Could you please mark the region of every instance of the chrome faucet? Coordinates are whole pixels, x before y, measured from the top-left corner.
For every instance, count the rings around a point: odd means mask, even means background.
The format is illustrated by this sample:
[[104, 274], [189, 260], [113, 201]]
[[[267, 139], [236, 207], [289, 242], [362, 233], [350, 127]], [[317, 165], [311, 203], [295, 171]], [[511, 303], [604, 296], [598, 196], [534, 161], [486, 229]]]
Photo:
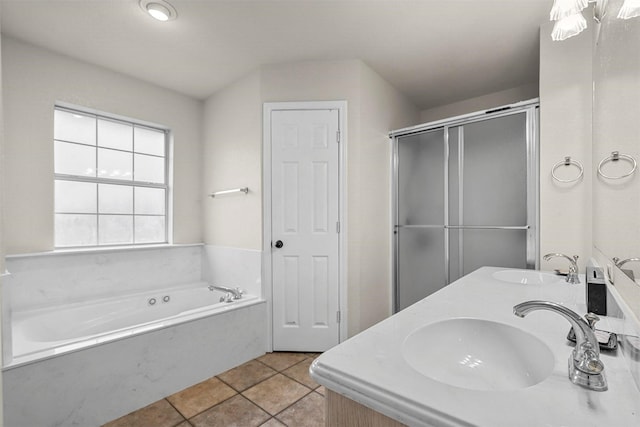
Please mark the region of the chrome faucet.
[[208, 288], [211, 291], [217, 290], [228, 293], [232, 294], [234, 300], [238, 300], [241, 299], [244, 292], [238, 287], [234, 289], [229, 287], [217, 285], [209, 285]]
[[625, 264], [629, 262], [640, 262], [640, 258], [631, 258], [623, 260], [619, 260], [621, 259], [617, 257], [614, 257], [613, 260], [615, 264], [618, 268], [620, 268]]
[[576, 337], [576, 345], [572, 353], [569, 358], [569, 378], [573, 383], [591, 390], [598, 391], [603, 391], [607, 390], [607, 384], [604, 374], [604, 366], [599, 357], [600, 354], [598, 342], [592, 329], [583, 318], [573, 311], [557, 303], [545, 301], [527, 301], [514, 306], [514, 314], [519, 317], [524, 317], [530, 312], [536, 310], [547, 310], [555, 312], [566, 318], [573, 327]]
[[577, 266], [578, 255], [575, 255], [572, 257], [559, 253], [551, 253], [544, 255], [543, 260], [547, 261], [555, 257], [563, 257], [567, 259], [571, 263], [569, 269], [568, 274], [566, 278], [566, 282], [573, 284], [577, 284], [581, 282], [578, 277], [578, 264]]

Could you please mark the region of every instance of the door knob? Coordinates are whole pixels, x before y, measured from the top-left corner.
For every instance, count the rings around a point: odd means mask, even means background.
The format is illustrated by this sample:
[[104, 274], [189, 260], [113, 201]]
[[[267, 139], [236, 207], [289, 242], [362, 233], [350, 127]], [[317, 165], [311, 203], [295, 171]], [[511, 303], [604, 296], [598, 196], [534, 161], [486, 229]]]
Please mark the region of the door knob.
[[283, 247], [284, 245], [282, 241], [280, 240], [279, 240], [275, 242], [275, 247], [278, 248], [278, 249]]

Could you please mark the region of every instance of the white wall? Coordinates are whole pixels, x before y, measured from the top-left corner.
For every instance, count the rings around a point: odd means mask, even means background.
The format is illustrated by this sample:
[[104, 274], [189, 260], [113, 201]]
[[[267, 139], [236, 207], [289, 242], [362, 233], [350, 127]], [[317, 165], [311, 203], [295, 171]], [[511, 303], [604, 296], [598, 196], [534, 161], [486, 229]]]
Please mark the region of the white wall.
[[[593, 166], [594, 171], [602, 159], [609, 156], [615, 150], [632, 156], [636, 159], [640, 159], [640, 145], [637, 138], [640, 133], [640, 54], [638, 48], [640, 37], [640, 26], [636, 18], [629, 20], [618, 19], [611, 11], [619, 11], [623, 0], [611, 0], [608, 6], [610, 13], [604, 17], [598, 43], [594, 53]], [[597, 176], [593, 180], [593, 231], [594, 255], [602, 265], [611, 265], [613, 256], [625, 259], [640, 256], [640, 177], [637, 171], [632, 176], [618, 180], [610, 180]], [[612, 269], [615, 288], [639, 321], [640, 317], [640, 263], [630, 262], [623, 267], [634, 271], [636, 282], [630, 279], [618, 269]], [[604, 169], [607, 174], [614, 175], [629, 172], [631, 165], [628, 161], [608, 162]], [[640, 384], [640, 361], [631, 370]]]
[[420, 119], [422, 123], [426, 123], [447, 118], [465, 114], [489, 109], [531, 99], [538, 97], [539, 92], [537, 83], [530, 84], [504, 90], [457, 102], [450, 104], [429, 109], [422, 111]]
[[203, 190], [206, 195], [216, 191], [245, 187], [249, 187], [250, 191], [247, 195], [237, 194], [214, 198], [206, 197], [203, 201], [203, 218], [204, 240], [208, 245], [212, 245], [262, 250], [262, 174], [261, 170], [262, 158], [262, 103], [260, 95], [261, 82], [259, 73], [255, 72], [224, 89], [206, 101], [204, 111], [204, 142], [202, 159], [203, 163]]
[[355, 180], [349, 184], [349, 226], [349, 273], [350, 297], [356, 298], [358, 306], [350, 305], [352, 309], [359, 309], [359, 317], [352, 316], [354, 324], [349, 327], [353, 333], [367, 328], [392, 314], [392, 233], [391, 208], [392, 204], [391, 185], [391, 142], [388, 136], [389, 131], [416, 124], [419, 119], [416, 108], [399, 92], [364, 63], [360, 70], [361, 82], [361, 107], [360, 122], [361, 136], [360, 141], [349, 153], [355, 157], [349, 163], [350, 175]]
[[[390, 311], [390, 240], [389, 203], [390, 148], [386, 135], [392, 129], [530, 98], [537, 95], [535, 86], [523, 86], [429, 110], [420, 115], [413, 105], [360, 60], [333, 61], [267, 66], [242, 79], [202, 103], [185, 96], [5, 37], [2, 43], [6, 133], [6, 183], [4, 240], [8, 253], [45, 251], [53, 248], [53, 184], [52, 107], [57, 100], [170, 126], [175, 134], [175, 203], [174, 242], [179, 243], [205, 242], [210, 245], [260, 250], [262, 237], [261, 174], [262, 102], [347, 99], [348, 103], [348, 211], [349, 331], [351, 335], [387, 316]], [[590, 32], [561, 43], [551, 43], [547, 24], [541, 34], [541, 76], [540, 95], [543, 105], [541, 123], [541, 252], [558, 251], [588, 257], [591, 238], [589, 171], [580, 185], [568, 189], [552, 183], [549, 172], [552, 165], [568, 154], [590, 165]], [[248, 185], [250, 194], [216, 199], [205, 197], [209, 192]]]
[[[594, 82], [593, 169], [597, 168], [599, 162], [604, 158], [610, 156], [612, 151], [618, 151], [640, 160], [640, 54], [638, 49], [640, 37], [640, 23], [618, 19], [611, 13], [604, 18], [594, 61]], [[640, 174], [637, 172], [630, 177], [618, 180], [611, 180], [596, 176], [593, 181], [594, 191], [594, 245], [610, 258], [617, 257], [623, 259], [640, 256]], [[607, 163], [602, 169], [609, 175], [621, 175], [632, 169], [629, 161], [620, 161]], [[631, 262], [624, 267], [634, 269], [636, 277], [640, 278], [640, 264]], [[623, 1], [614, 0], [609, 3], [609, 11], [618, 11]]]
[[347, 100], [347, 133], [346, 137], [347, 159], [347, 252], [348, 335], [351, 336], [363, 329], [359, 328], [361, 313], [366, 312], [368, 308], [363, 308], [360, 299], [360, 277], [359, 273], [362, 268], [354, 231], [362, 217], [357, 207], [360, 195], [355, 190], [359, 185], [360, 177], [358, 172], [361, 162], [359, 146], [362, 142], [360, 134], [361, 124], [361, 116], [360, 61], [337, 61], [333, 62], [312, 62], [280, 65], [265, 67], [262, 72], [263, 79], [262, 96], [264, 102]]
[[5, 177], [4, 224], [3, 233], [6, 251], [11, 254], [52, 250], [54, 245], [53, 210], [53, 106], [59, 101], [167, 126], [172, 130], [174, 142], [173, 158], [174, 170], [174, 243], [196, 243], [202, 241], [200, 204], [203, 196], [200, 167], [202, 102], [115, 72], [74, 60], [5, 36], [2, 40], [5, 136]]
[[[537, 85], [527, 85], [427, 110], [421, 111], [421, 121], [426, 122], [507, 104], [540, 96], [540, 115], [540, 248], [541, 256], [551, 251], [580, 256], [581, 270], [591, 254], [592, 236], [592, 192], [591, 187], [593, 178], [591, 121], [592, 117], [592, 42], [594, 25], [590, 22], [588, 29], [580, 35], [561, 42], [552, 42], [550, 35], [553, 23], [545, 23], [540, 29], [540, 73], [539, 92]], [[551, 178], [551, 167], [566, 156], [571, 156], [585, 165], [585, 176], [580, 182], [573, 184], [560, 184]], [[567, 268], [567, 262], [560, 259], [555, 259], [549, 262], [541, 261], [541, 269]], [[557, 173], [567, 179], [574, 171], [560, 169]], [[602, 209], [602, 205], [597, 204], [595, 209]]]
[[[527, 85], [498, 92], [427, 110], [421, 111], [421, 122], [427, 122], [495, 107], [540, 96], [540, 256], [550, 252], [557, 252], [573, 255], [579, 255], [581, 268], [591, 255], [592, 229], [591, 198], [592, 164], [591, 141], [592, 50], [593, 25], [580, 35], [562, 42], [553, 42], [550, 36], [553, 23], [546, 23], [540, 29], [540, 85]], [[586, 165], [584, 179], [573, 185], [559, 184], [551, 178], [551, 167], [566, 156], [570, 156]], [[541, 269], [567, 268], [567, 262], [560, 259], [555, 259], [549, 262], [541, 261]], [[569, 171], [559, 170], [560, 175], [566, 172], [569, 178]]]
[[[592, 25], [579, 35], [561, 42], [553, 42], [550, 36], [553, 22], [541, 26], [540, 35], [540, 237], [541, 258], [545, 253], [556, 252], [580, 256], [579, 264], [582, 272], [591, 254], [592, 241], [591, 186], [593, 171], [591, 167], [592, 151], [591, 119], [592, 115]], [[554, 164], [563, 160], [565, 156], [569, 156], [585, 165], [584, 178], [575, 184], [562, 184], [552, 179], [551, 170]], [[568, 261], [554, 258], [551, 262], [540, 261], [542, 270], [567, 269]]]
[[243, 186], [257, 182], [256, 189], [245, 196], [222, 198], [208, 202], [204, 207], [205, 244], [250, 249], [261, 248], [262, 235], [261, 192], [262, 103], [267, 102], [345, 100], [348, 104], [347, 166], [348, 258], [348, 314], [349, 336], [390, 315], [391, 276], [390, 259], [391, 242], [389, 212], [390, 200], [390, 145], [387, 135], [390, 130], [418, 123], [418, 111], [409, 101], [360, 60], [297, 63], [266, 66], [206, 100], [205, 108], [205, 160], [204, 171], [206, 191]]
[[417, 123], [418, 111], [408, 100], [363, 62], [358, 60], [341, 61], [311, 62], [265, 67], [262, 72], [262, 97], [264, 102], [346, 100], [348, 104], [347, 166], [347, 205], [348, 335], [352, 336], [391, 315], [391, 278], [390, 167], [390, 143], [387, 135], [390, 130]]
[[[328, 100], [344, 99], [348, 100], [348, 203], [350, 238], [348, 244], [349, 270], [349, 333], [353, 334], [390, 315], [389, 143], [386, 135], [390, 130], [418, 123], [418, 112], [411, 103], [361, 61], [335, 61], [268, 66], [242, 79], [209, 99], [204, 103], [105, 69], [80, 62], [14, 39], [5, 38], [3, 42], [5, 103], [7, 169], [4, 175], [7, 181], [4, 233], [7, 251], [13, 254], [53, 250], [53, 105], [59, 101], [168, 126], [174, 131], [174, 243], [191, 243], [203, 241], [210, 245], [260, 250], [262, 242], [261, 170], [262, 136], [262, 103], [272, 101]], [[249, 195], [211, 199], [206, 196], [209, 192], [243, 186], [250, 187]]]

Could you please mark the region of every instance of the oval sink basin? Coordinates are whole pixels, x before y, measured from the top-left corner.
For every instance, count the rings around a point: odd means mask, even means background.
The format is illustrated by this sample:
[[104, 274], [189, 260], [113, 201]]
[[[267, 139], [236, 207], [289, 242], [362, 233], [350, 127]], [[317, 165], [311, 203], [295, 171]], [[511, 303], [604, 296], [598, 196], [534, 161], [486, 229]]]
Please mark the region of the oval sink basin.
[[530, 284], [535, 285], [557, 283], [564, 280], [562, 277], [552, 274], [531, 270], [504, 270], [493, 273], [493, 277], [498, 280], [511, 283]]
[[403, 357], [410, 366], [423, 375], [439, 382], [462, 388], [477, 390], [515, 390], [532, 386], [542, 381], [551, 374], [555, 361], [552, 353], [545, 343], [534, 336], [520, 329], [505, 324], [478, 319], [457, 318], [431, 324], [412, 332], [404, 341], [402, 351]]

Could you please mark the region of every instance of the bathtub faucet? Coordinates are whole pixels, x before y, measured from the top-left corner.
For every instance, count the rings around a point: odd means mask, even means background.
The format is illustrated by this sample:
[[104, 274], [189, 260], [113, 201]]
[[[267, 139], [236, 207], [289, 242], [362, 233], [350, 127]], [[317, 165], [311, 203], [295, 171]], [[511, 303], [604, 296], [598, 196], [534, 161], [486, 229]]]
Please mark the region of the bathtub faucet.
[[232, 294], [234, 300], [238, 300], [241, 299], [244, 293], [238, 286], [234, 289], [229, 287], [216, 285], [209, 285], [208, 288], [211, 291], [217, 290], [228, 293]]

